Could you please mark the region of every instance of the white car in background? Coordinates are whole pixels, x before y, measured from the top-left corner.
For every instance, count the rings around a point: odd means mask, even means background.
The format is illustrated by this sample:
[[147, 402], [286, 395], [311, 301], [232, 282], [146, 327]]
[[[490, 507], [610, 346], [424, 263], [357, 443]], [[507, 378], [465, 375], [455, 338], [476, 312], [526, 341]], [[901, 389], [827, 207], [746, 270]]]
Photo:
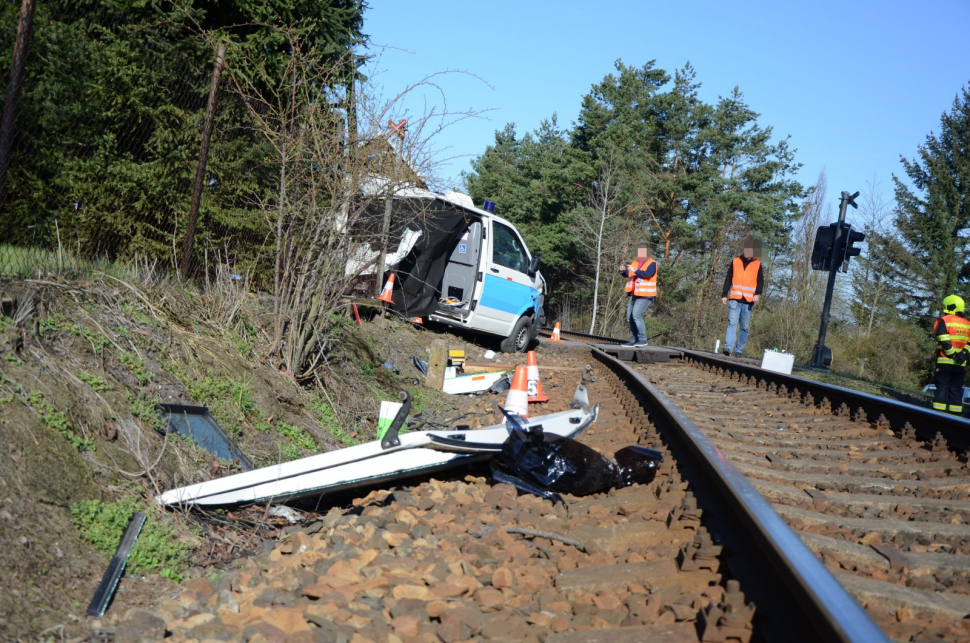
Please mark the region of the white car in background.
[[[970, 405], [970, 387], [964, 385], [963, 390], [963, 405]], [[936, 388], [935, 384], [927, 384], [922, 390], [923, 393], [932, 397], [935, 393]]]

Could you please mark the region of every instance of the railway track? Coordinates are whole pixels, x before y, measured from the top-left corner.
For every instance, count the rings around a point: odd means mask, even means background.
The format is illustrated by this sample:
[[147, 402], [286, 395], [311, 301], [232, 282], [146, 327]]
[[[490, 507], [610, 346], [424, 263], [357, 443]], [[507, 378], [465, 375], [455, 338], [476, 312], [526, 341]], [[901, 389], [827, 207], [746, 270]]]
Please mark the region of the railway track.
[[664, 462], [654, 482], [586, 497], [567, 496], [561, 506], [492, 482], [486, 467], [339, 500], [326, 512], [287, 528], [256, 557], [240, 560], [222, 579], [199, 578], [151, 612], [130, 615], [115, 626], [120, 641], [150, 617], [164, 621], [163, 630], [178, 639], [218, 638], [373, 641], [535, 640], [551, 643], [645, 641], [970, 640], [963, 616], [970, 612], [970, 530], [970, 474], [960, 452], [962, 422], [901, 404], [793, 378], [768, 374], [746, 364], [683, 351], [618, 352], [627, 362], [579, 342], [544, 343], [538, 355], [548, 404], [529, 407], [533, 414], [564, 410], [580, 377], [587, 381], [590, 399], [601, 406], [600, 418], [580, 440], [608, 456], [626, 445], [637, 444], [664, 451]]
[[721, 547], [713, 542], [704, 518], [661, 437], [623, 380], [592, 358], [587, 347], [550, 345], [542, 351], [542, 379], [549, 403], [529, 406], [533, 415], [566, 410], [576, 385], [585, 379], [591, 401], [600, 405], [599, 419], [580, 439], [606, 456], [634, 443], [665, 452], [654, 482], [582, 497], [565, 495], [563, 505], [517, 492], [514, 487], [495, 483], [481, 466], [443, 478], [337, 499], [334, 508], [283, 530], [278, 539], [266, 541], [260, 555], [239, 561], [222, 578], [194, 578], [182, 591], [148, 612], [131, 614], [113, 627], [117, 641], [136, 637], [145, 623], [164, 622], [161, 630], [176, 639], [302, 640], [387, 641], [460, 641], [464, 640], [543, 641], [549, 643], [661, 641], [684, 642], [758, 639], [755, 607], [723, 567]]
[[[970, 423], [924, 409], [799, 378], [770, 373], [743, 362], [682, 350], [677, 360], [653, 362], [646, 354], [608, 347], [617, 341], [599, 342], [608, 351], [635, 362], [631, 370], [651, 384], [658, 394], [643, 403], [654, 415], [663, 407], [674, 411], [681, 419], [668, 424], [693, 424], [725, 460], [730, 461], [887, 634], [896, 640], [927, 639], [961, 640], [970, 636], [964, 617], [970, 613], [970, 482], [967, 458]], [[583, 343], [596, 343], [597, 337], [579, 334]], [[747, 582], [753, 596], [758, 592]]]

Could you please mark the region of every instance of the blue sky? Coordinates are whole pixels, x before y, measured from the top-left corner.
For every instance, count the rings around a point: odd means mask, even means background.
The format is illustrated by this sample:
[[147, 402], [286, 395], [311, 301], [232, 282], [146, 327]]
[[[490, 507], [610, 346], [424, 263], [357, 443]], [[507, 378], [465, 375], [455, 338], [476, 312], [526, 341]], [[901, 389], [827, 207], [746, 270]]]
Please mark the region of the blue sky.
[[[773, 127], [776, 138], [788, 135], [803, 167], [797, 178], [810, 186], [824, 167], [829, 181], [829, 201], [836, 205], [840, 190], [862, 190], [875, 178], [887, 198], [892, 194], [891, 172], [900, 173], [899, 154], [912, 158], [930, 130], [938, 130], [941, 113], [949, 109], [959, 89], [970, 81], [970, 47], [966, 33], [970, 22], [970, 0], [856, 2], [646, 2], [620, 1], [609, 3], [528, 1], [446, 2], [442, 0], [370, 0], [363, 27], [380, 59], [370, 70], [375, 83], [389, 95], [433, 73], [456, 69], [474, 75], [450, 74], [435, 77], [452, 110], [489, 110], [483, 119], [465, 120], [443, 130], [434, 140], [440, 159], [452, 159], [440, 167], [440, 174], [456, 187], [471, 158], [482, 153], [506, 122], [515, 122], [520, 134], [535, 128], [542, 120], [557, 112], [560, 125], [570, 126], [577, 116], [582, 96], [612, 70], [616, 58], [635, 66], [656, 59], [656, 66], [672, 72], [689, 60], [696, 69], [702, 97], [709, 102], [739, 86], [750, 106], [761, 114], [760, 125]], [[443, 102], [437, 91], [415, 92], [406, 106], [414, 115]]]

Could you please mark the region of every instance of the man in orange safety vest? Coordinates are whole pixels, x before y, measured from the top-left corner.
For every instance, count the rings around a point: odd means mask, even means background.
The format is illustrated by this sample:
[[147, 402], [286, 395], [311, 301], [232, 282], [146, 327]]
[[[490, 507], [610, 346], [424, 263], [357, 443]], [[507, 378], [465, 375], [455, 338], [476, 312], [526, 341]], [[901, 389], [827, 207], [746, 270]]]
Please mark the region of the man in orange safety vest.
[[759, 300], [763, 289], [763, 271], [760, 260], [761, 253], [761, 242], [751, 237], [745, 237], [743, 245], [742, 253], [733, 259], [728, 268], [722, 291], [722, 303], [727, 304], [729, 308], [728, 324], [723, 354], [741, 356], [747, 341], [751, 314], [753, 304]]
[[657, 262], [650, 258], [648, 245], [643, 243], [638, 246], [636, 261], [631, 264], [619, 267], [620, 274], [628, 279], [624, 288], [628, 296], [628, 300], [626, 317], [629, 324], [631, 339], [623, 346], [638, 347], [646, 346], [648, 344], [643, 316], [649, 306], [657, 296]]

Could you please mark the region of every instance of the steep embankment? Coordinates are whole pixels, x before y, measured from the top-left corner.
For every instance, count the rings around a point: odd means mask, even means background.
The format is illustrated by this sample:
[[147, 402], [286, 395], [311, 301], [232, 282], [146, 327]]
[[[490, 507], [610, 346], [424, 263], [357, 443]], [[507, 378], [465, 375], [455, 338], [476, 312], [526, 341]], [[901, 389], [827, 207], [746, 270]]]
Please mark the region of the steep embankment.
[[438, 392], [418, 390], [410, 355], [427, 358], [426, 347], [435, 335], [398, 321], [375, 319], [360, 330], [346, 318], [335, 319], [330, 335], [337, 338], [327, 356], [328, 366], [316, 382], [300, 385], [277, 368], [271, 347], [271, 303], [236, 287], [201, 293], [164, 280], [120, 274], [73, 282], [27, 281], [0, 283], [4, 311], [0, 319], [0, 587], [0, 638], [90, 632], [86, 609], [132, 509], [148, 510], [150, 519], [128, 566], [137, 577], [123, 583], [110, 612], [119, 615], [177, 589], [174, 581], [199, 574], [220, 546], [233, 556], [260, 542], [260, 537], [246, 538], [226, 549], [218, 516], [185, 516], [152, 510], [151, 498], [162, 490], [222, 474], [233, 464], [219, 461], [184, 438], [165, 432], [155, 405], [165, 403], [206, 405], [245, 454], [258, 465], [295, 458], [374, 437], [379, 399], [393, 399], [393, 391], [406, 386], [417, 392], [415, 410], [443, 420], [453, 405]]

